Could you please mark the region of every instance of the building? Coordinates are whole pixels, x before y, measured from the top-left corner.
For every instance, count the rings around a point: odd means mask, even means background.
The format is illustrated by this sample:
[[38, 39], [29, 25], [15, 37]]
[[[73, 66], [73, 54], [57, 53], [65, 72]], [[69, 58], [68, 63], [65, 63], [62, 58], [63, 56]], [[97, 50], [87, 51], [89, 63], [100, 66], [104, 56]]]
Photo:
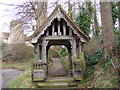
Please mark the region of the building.
[[[83, 53], [82, 48], [83, 48], [83, 44], [87, 42], [90, 39], [88, 35], [87, 35], [79, 28], [77, 26], [73, 20], [71, 19], [60, 5], [57, 5], [56, 7], [49, 17], [48, 16], [38, 30], [35, 31], [28, 39], [28, 41], [32, 43], [34, 46], [34, 50], [36, 58], [36, 62], [37, 60], [38, 62], [33, 64], [34, 69], [32, 72], [32, 80], [35, 81], [43, 81], [47, 80], [48, 77], [49, 79], [49, 73], [48, 67], [49, 69], [48, 60], [48, 50], [49, 50], [51, 46], [56, 45], [62, 45], [66, 46], [66, 47], [68, 51], [69, 69], [68, 74], [70, 77], [71, 78], [77, 80], [81, 80], [81, 77], [83, 77], [83, 72], [84, 70], [82, 65], [84, 65], [85, 64], [80, 62], [80, 54], [82, 54]], [[78, 68], [80, 64], [81, 63], [82, 64], [81, 67], [82, 68]], [[36, 67], [39, 67], [39, 69], [38, 71]]]

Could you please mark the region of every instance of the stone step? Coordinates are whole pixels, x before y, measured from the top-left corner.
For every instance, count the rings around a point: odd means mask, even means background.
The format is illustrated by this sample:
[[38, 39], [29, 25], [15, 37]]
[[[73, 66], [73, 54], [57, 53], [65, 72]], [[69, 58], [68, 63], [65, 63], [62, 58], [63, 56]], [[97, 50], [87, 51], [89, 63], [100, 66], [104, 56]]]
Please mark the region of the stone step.
[[77, 87], [78, 84], [74, 82], [75, 83], [71, 82], [40, 82], [39, 84], [38, 82], [38, 87]]
[[66, 76], [62, 77], [48, 77], [46, 81], [73, 81], [73, 78], [71, 77]]
[[44, 82], [37, 82], [36, 86], [37, 85], [39, 87], [77, 87], [79, 83], [79, 82], [74, 81], [74, 79], [73, 78], [69, 76], [63, 76], [65, 77], [60, 76], [62, 77], [48, 77], [46, 81]]

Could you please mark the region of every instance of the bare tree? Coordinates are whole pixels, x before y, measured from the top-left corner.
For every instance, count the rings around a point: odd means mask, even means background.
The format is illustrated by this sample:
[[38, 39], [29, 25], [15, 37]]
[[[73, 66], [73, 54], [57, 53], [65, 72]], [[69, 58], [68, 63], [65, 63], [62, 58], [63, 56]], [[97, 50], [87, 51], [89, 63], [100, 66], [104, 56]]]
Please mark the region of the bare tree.
[[39, 28], [46, 18], [47, 16], [47, 2], [37, 2], [37, 6], [36, 17], [36, 30], [39, 29]]

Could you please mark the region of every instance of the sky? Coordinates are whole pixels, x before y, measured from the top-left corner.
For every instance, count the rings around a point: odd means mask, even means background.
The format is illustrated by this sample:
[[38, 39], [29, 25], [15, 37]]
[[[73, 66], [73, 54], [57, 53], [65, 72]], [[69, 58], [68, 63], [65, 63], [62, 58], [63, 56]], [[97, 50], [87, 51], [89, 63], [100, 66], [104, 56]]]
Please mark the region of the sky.
[[12, 11], [14, 7], [13, 6], [5, 5], [6, 4], [18, 4], [22, 2], [19, 2], [23, 0], [15, 0], [17, 1], [13, 0], [0, 0], [0, 31], [10, 32], [9, 31], [9, 25], [10, 21], [14, 18], [15, 11]]

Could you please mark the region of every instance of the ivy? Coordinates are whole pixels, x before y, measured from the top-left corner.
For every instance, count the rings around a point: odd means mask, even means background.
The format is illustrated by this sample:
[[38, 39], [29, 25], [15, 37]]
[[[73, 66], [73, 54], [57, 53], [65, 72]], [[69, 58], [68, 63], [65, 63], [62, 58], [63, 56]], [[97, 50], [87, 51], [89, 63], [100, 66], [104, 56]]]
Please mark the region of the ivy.
[[80, 11], [80, 12], [77, 18], [76, 19], [76, 23], [80, 28], [82, 31], [88, 35], [89, 35], [91, 31], [90, 30], [90, 25], [92, 24], [91, 17], [91, 11], [90, 11], [87, 9], [85, 10]]
[[112, 2], [112, 12], [113, 24], [115, 25], [116, 20], [117, 22], [118, 17], [118, 13], [119, 13], [116, 3]]

